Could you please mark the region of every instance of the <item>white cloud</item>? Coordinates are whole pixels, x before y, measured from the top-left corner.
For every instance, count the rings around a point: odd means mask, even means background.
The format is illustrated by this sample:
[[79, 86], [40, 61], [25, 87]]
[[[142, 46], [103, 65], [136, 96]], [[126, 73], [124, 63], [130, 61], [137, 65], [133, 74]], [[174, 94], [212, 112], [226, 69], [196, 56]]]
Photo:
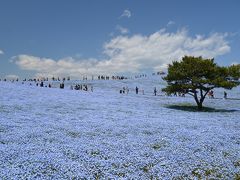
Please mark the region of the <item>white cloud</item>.
[[10, 75], [6, 75], [5, 78], [10, 80], [14, 80], [19, 79], [19, 76], [11, 74]]
[[183, 29], [175, 33], [169, 33], [164, 30], [161, 30], [152, 34], [148, 36], [139, 35], [135, 35], [131, 37], [119, 36], [113, 39], [105, 45], [105, 53], [110, 57], [112, 62], [122, 63], [126, 65], [128, 69], [132, 71], [144, 69], [156, 69], [159, 67], [164, 67], [173, 60], [181, 59], [180, 58], [185, 55], [190, 55], [208, 57], [216, 57], [220, 55], [224, 54], [230, 51], [230, 47], [225, 39], [226, 35], [217, 33], [211, 35], [207, 37], [200, 36], [192, 37], [189, 36], [186, 30]]
[[235, 61], [230, 64], [232, 65], [236, 65], [240, 64], [239, 62]]
[[116, 28], [121, 34], [125, 34], [129, 33], [129, 30], [128, 29], [123, 27], [119, 25], [117, 25]]
[[175, 24], [175, 22], [174, 21], [170, 21], [167, 23], [167, 27], [168, 27]]
[[67, 76], [78, 77], [82, 75], [114, 74], [127, 73], [135, 73], [141, 71], [146, 71], [161, 70], [166, 68], [168, 64], [174, 60], [178, 60], [185, 55], [201, 56], [208, 58], [216, 57], [227, 53], [231, 50], [226, 39], [228, 34], [213, 33], [208, 36], [198, 35], [194, 37], [189, 36], [187, 30], [183, 29], [171, 34], [164, 29], [147, 36], [142, 35], [122, 36], [113, 37], [110, 41], [104, 44], [104, 49], [103, 53], [108, 57], [105, 59], [78, 59], [70, 57], [56, 60], [47, 58], [43, 58], [27, 55], [20, 55], [12, 59], [21, 69], [28, 70], [32, 70], [44, 75], [53, 76]]
[[0, 55], [5, 53], [4, 52], [4, 51], [0, 49]]
[[131, 11], [126, 9], [127, 10], [124, 10], [121, 16], [120, 17], [120, 18], [125, 17], [130, 18], [132, 16]]
[[43, 58], [27, 55], [18, 55], [20, 56], [13, 57], [12, 61], [16, 63], [20, 68], [24, 70], [35, 71], [43, 76], [58, 76], [62, 77], [66, 76], [79, 77], [83, 75], [91, 75], [108, 74], [112, 74], [115, 72], [120, 72], [116, 65], [112, 63], [111, 60], [101, 60], [91, 59], [81, 60], [70, 57], [65, 58], [56, 60], [47, 58]]

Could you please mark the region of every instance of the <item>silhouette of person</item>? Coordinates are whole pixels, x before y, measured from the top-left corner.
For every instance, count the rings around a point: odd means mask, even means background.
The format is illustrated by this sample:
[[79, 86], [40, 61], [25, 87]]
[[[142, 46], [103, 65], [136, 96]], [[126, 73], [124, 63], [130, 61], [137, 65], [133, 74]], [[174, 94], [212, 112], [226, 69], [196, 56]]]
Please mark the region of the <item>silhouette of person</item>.
[[154, 90], [154, 94], [156, 97], [157, 93], [157, 90], [155, 86]]
[[139, 90], [137, 86], [136, 85], [136, 93], [137, 95]]
[[224, 91], [224, 99], [227, 99], [227, 93], [228, 92]]

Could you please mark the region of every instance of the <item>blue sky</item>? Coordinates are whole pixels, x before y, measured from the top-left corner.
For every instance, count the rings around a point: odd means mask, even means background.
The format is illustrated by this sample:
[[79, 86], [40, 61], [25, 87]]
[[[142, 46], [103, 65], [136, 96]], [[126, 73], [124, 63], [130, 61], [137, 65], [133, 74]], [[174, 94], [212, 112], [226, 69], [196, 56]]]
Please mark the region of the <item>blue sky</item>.
[[134, 73], [164, 69], [173, 59], [177, 59], [184, 55], [200, 55], [208, 57], [215, 57], [217, 63], [221, 65], [229, 65], [233, 63], [240, 63], [240, 25], [239, 21], [240, 13], [240, 1], [236, 0], [209, 1], [205, 0], [198, 1], [188, 0], [168, 0], [164, 1], [158, 0], [145, 1], [141, 0], [137, 1], [123, 0], [119, 1], [105, 0], [98, 1], [90, 0], [24, 0], [2, 0], [0, 8], [0, 77], [13, 76], [25, 77], [40, 76], [64, 76], [68, 75], [76, 77], [86, 74], [95, 74]]

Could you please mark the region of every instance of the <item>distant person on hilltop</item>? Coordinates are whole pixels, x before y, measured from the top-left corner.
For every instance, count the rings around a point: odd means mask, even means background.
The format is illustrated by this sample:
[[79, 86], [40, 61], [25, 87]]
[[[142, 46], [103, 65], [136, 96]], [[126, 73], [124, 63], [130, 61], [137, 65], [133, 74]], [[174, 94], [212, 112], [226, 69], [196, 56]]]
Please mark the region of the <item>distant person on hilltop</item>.
[[126, 90], [127, 95], [129, 93], [129, 89], [127, 85]]
[[157, 90], [155, 86], [154, 90], [154, 94], [156, 97], [157, 93]]
[[214, 97], [214, 93], [212, 89], [211, 91], [209, 91], [208, 95], [210, 99], [211, 97], [213, 100]]
[[124, 95], [125, 93], [125, 88], [124, 86], [122, 90], [124, 91], [122, 91]]
[[64, 89], [64, 83], [60, 83], [60, 89]]
[[136, 87], [135, 91], [136, 89], [136, 94], [138, 94], [139, 89], [138, 89], [137, 85]]
[[227, 99], [227, 93], [228, 92], [224, 91], [224, 99]]

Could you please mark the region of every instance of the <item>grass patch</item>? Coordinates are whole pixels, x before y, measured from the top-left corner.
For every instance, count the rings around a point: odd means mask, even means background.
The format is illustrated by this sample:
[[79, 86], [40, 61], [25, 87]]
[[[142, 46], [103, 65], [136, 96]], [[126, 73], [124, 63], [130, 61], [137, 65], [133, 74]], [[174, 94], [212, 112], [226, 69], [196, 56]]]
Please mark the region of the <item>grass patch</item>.
[[151, 149], [152, 148], [155, 150], [160, 150], [166, 147], [167, 145], [167, 143], [164, 139], [163, 141], [157, 142], [151, 145]]
[[127, 175], [123, 172], [117, 172], [116, 175], [121, 178], [123, 178]]
[[91, 151], [91, 155], [94, 156], [100, 155], [100, 151]]
[[230, 153], [229, 152], [225, 152], [224, 150], [223, 155], [225, 158], [230, 156]]
[[234, 163], [235, 168], [236, 167], [240, 167], [240, 160], [239, 160], [235, 162]]
[[[198, 167], [193, 169], [190, 174], [191, 178], [186, 178], [189, 179], [232, 179], [236, 180], [236, 179], [240, 180], [238, 175], [240, 174], [231, 172], [231, 173], [225, 170], [223, 170], [223, 167], [219, 166], [213, 166], [211, 167]], [[203, 166], [207, 166], [207, 163], [206, 165]]]
[[146, 165], [140, 168], [140, 170], [141, 170], [145, 173], [149, 173], [149, 172], [154, 166], [151, 162], [150, 164], [146, 164]]
[[80, 132], [68, 131], [67, 134], [67, 136], [74, 138], [80, 138]]
[[150, 131], [145, 130], [145, 131], [142, 132], [143, 134], [151, 136], [152, 135], [154, 135], [154, 133]]
[[80, 159], [80, 156], [75, 152], [71, 150], [65, 150], [63, 153], [67, 158], [73, 161], [76, 161]]
[[240, 174], [235, 174], [234, 180], [240, 180]]

